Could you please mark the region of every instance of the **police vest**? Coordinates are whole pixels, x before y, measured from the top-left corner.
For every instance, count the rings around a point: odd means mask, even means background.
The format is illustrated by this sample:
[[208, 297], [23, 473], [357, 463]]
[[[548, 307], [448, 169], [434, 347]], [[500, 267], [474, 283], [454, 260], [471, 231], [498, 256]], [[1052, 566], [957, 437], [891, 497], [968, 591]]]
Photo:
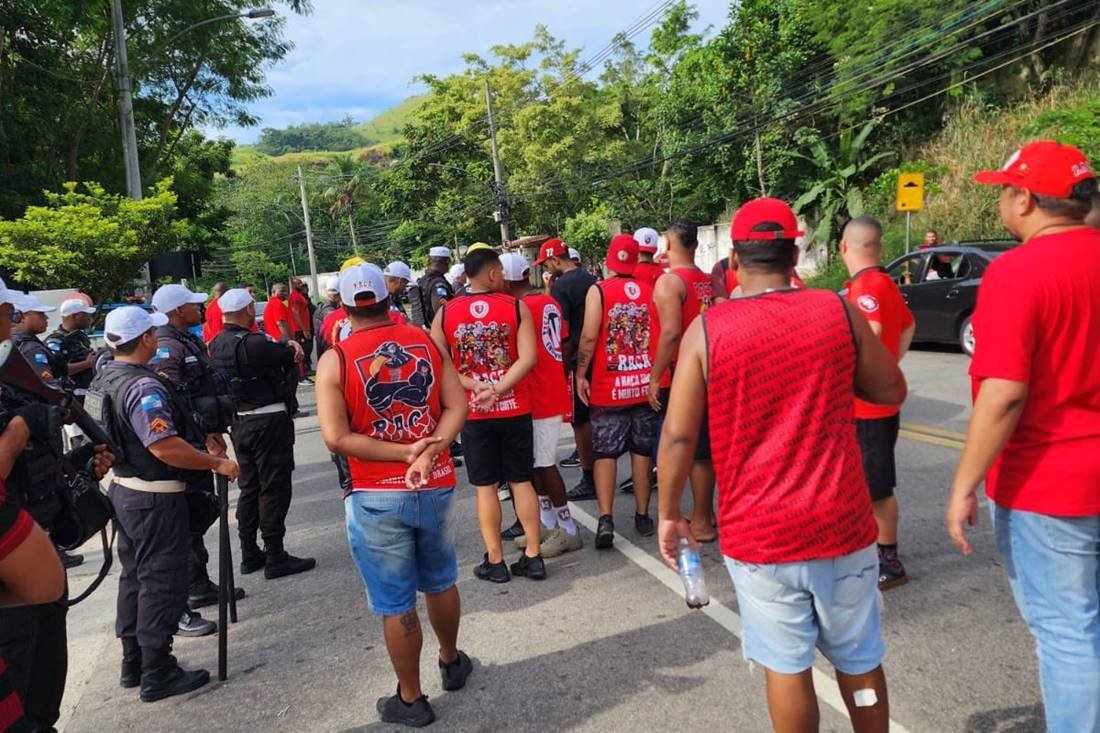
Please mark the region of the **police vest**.
[[144, 444], [133, 428], [126, 410], [126, 396], [134, 384], [140, 379], [153, 379], [162, 383], [169, 398], [169, 411], [178, 436], [203, 451], [205, 436], [192, 419], [186, 406], [169, 383], [146, 365], [117, 362], [110, 368], [106, 368], [95, 377], [86, 398], [85, 407], [91, 416], [99, 422], [119, 448], [122, 455], [116, 456], [112, 468], [113, 473], [121, 478], [134, 477], [148, 481], [173, 480], [187, 481], [198, 477], [205, 472], [181, 469], [170, 466], [155, 457]]
[[[207, 354], [205, 345], [199, 338], [169, 325], [157, 328], [158, 345], [171, 340], [183, 345], [184, 358], [178, 369], [180, 383], [176, 386], [189, 405], [201, 427], [208, 433], [221, 433], [228, 429], [233, 417], [233, 406], [229, 398], [230, 391], [227, 377], [216, 369]], [[158, 347], [157, 359], [167, 358], [167, 353], [162, 353]]]
[[56, 378], [67, 374], [67, 362], [60, 355], [50, 351], [37, 336], [26, 332], [12, 333], [13, 343], [22, 353], [34, 371], [44, 378], [43, 371], [48, 370], [51, 377]]
[[64, 365], [63, 369], [55, 372], [58, 376], [69, 376], [73, 386], [77, 389], [86, 390], [94, 376], [92, 368], [85, 370], [70, 376], [68, 374], [68, 363], [85, 360], [93, 351], [87, 334], [80, 330], [69, 332], [59, 328], [46, 338], [46, 345], [51, 352], [59, 356]]
[[288, 402], [293, 398], [294, 388], [293, 382], [295, 371], [285, 367], [253, 364], [249, 361], [245, 341], [247, 337], [263, 338], [263, 336], [237, 328], [223, 331], [209, 344], [214, 366], [228, 379], [229, 393], [238, 410], [246, 411], [281, 402]]
[[[30, 440], [17, 457], [6, 482], [9, 495], [41, 525], [49, 530], [63, 507], [62, 494], [67, 484], [61, 459], [61, 441], [59, 434], [51, 441]], [[11, 416], [11, 412], [30, 403], [39, 403], [43, 401], [40, 397], [0, 382], [0, 405], [5, 413], [2, 422], [6, 425]]]

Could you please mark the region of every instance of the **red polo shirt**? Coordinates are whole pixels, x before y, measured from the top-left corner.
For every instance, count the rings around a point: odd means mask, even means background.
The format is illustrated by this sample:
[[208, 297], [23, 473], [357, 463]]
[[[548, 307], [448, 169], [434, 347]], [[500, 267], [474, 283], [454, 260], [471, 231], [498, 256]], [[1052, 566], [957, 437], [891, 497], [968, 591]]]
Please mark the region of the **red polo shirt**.
[[1085, 227], [1037, 237], [997, 258], [984, 272], [973, 322], [977, 349], [970, 368], [975, 398], [983, 379], [996, 378], [1028, 384], [1029, 392], [1019, 423], [986, 478], [987, 493], [1000, 507], [1058, 516], [1082, 516], [1100, 514], [1100, 368], [1096, 365], [1100, 349], [1100, 230]]
[[[892, 278], [880, 266], [860, 270], [846, 285], [845, 298], [857, 307], [867, 321], [879, 324], [882, 329], [880, 340], [895, 359], [899, 356], [901, 334], [914, 323], [914, 318]], [[900, 412], [900, 405], [894, 406], [877, 405], [855, 398], [855, 418], [860, 419], [876, 419], [892, 417]]]

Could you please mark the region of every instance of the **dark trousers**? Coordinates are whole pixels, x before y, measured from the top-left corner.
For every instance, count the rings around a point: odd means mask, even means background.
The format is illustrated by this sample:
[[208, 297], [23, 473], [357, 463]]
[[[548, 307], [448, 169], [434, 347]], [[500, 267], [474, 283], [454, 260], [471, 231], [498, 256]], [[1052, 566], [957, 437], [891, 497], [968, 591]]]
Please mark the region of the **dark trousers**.
[[269, 549], [280, 549], [285, 532], [285, 520], [291, 503], [292, 489], [294, 430], [293, 419], [285, 412], [238, 417], [232, 426], [231, 437], [240, 468], [238, 484], [240, 490], [236, 514], [239, 534], [242, 540], [242, 552], [246, 551], [248, 545], [256, 543], [257, 530]]
[[0, 657], [4, 657], [11, 681], [24, 709], [24, 725], [29, 725], [30, 730], [50, 730], [59, 718], [67, 671], [67, 640], [66, 625], [67, 607], [57, 603], [0, 609]]
[[114, 507], [118, 555], [121, 566], [117, 602], [116, 633], [119, 638], [135, 637], [141, 647], [158, 648], [168, 647], [186, 608], [188, 591], [190, 539], [187, 501], [184, 493], [156, 493], [132, 490], [112, 482], [108, 494]]
[[[204, 543], [204, 536], [211, 524], [202, 525], [192, 521], [190, 525], [189, 586], [193, 588], [203, 587], [209, 580], [208, 570], [209, 554]], [[203, 478], [188, 484], [186, 490], [188, 494], [214, 493], [213, 473], [206, 473]], [[190, 516], [194, 519], [194, 512]]]

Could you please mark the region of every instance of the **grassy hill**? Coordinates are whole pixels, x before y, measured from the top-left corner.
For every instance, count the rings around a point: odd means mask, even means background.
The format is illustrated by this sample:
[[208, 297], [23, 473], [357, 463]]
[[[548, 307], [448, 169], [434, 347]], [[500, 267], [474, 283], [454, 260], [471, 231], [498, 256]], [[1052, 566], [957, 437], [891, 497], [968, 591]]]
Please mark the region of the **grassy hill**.
[[356, 127], [356, 129], [368, 137], [377, 141], [381, 144], [391, 144], [401, 139], [401, 131], [416, 110], [426, 99], [426, 95], [420, 95], [409, 98], [400, 104], [381, 113], [371, 120]]

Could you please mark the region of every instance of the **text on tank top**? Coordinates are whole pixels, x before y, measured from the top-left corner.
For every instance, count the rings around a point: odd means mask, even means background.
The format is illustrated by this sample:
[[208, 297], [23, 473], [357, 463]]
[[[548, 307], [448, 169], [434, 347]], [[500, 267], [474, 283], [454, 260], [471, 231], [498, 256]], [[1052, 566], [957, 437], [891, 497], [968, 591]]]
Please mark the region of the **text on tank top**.
[[836, 557], [866, 548], [877, 535], [854, 427], [853, 396], [857, 353], [846, 307], [836, 293], [816, 290], [785, 290], [724, 302], [703, 313], [708, 353], [707, 397], [712, 456], [718, 486], [718, 510], [722, 553], [749, 563], [781, 563]]
[[[686, 295], [682, 304], [681, 319], [681, 334], [685, 333], [687, 329], [695, 319], [711, 306], [713, 299], [710, 275], [695, 267], [673, 268], [669, 273], [674, 274], [684, 282]], [[673, 357], [673, 364], [678, 359], [678, 352]]]
[[[341, 358], [341, 382], [352, 432], [390, 443], [411, 444], [434, 433], [442, 412], [441, 399], [442, 358], [423, 329], [389, 323], [354, 331], [333, 346]], [[389, 490], [407, 490], [404, 478], [409, 465], [405, 462], [371, 461], [348, 457], [352, 491]], [[436, 457], [424, 489], [455, 486], [454, 467], [447, 449]]]
[[[443, 305], [444, 317], [442, 326], [455, 367], [464, 376], [488, 384], [494, 384], [500, 381], [518, 357], [517, 335], [519, 322], [519, 303], [513, 296], [502, 293], [475, 293], [459, 296]], [[519, 385], [501, 394], [488, 412], [470, 410], [467, 420], [513, 417], [531, 413], [528, 389], [524, 380]], [[467, 389], [467, 399], [472, 399], [474, 394]]]
[[649, 375], [655, 354], [658, 337], [658, 327], [651, 286], [628, 277], [613, 277], [596, 284], [601, 293], [602, 307], [601, 326], [592, 361], [591, 404], [602, 407], [620, 407], [647, 402]]

